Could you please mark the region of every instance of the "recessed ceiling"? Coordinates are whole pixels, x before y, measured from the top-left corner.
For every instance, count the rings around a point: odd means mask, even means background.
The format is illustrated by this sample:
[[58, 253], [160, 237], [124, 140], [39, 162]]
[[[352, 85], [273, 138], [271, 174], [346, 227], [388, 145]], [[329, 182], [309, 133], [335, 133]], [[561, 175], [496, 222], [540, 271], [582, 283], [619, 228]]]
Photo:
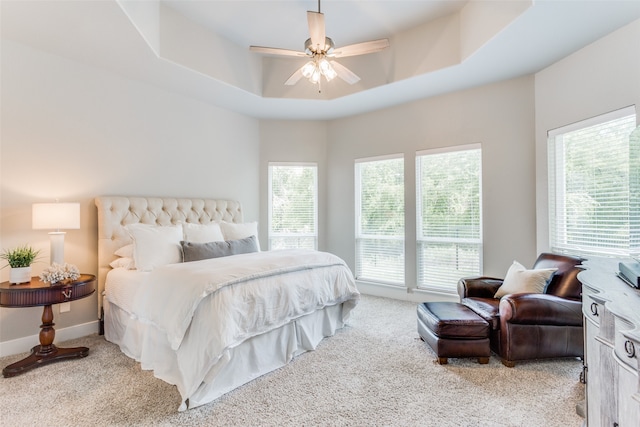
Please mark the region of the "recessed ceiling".
[[[282, 92], [281, 84], [298, 65], [286, 59], [262, 57], [248, 51], [249, 44], [300, 50], [308, 34], [306, 10], [317, 11], [318, 1], [191, 1], [187, 0], [147, 1], [37, 1], [1, 0], [2, 38], [151, 84], [253, 117], [280, 119], [332, 119], [371, 111], [423, 98], [537, 72], [564, 57], [640, 17], [640, 1], [594, 0], [523, 0], [421, 1], [417, 0], [357, 1], [324, 0], [321, 4], [328, 35], [340, 46], [378, 38], [390, 38], [392, 45], [388, 52], [366, 55], [347, 64], [362, 73], [363, 84], [355, 88], [330, 87], [326, 95], [319, 97], [310, 82], [300, 81], [295, 92]], [[453, 50], [455, 30], [463, 41], [469, 31], [479, 31], [487, 39], [457, 53]], [[436, 31], [447, 30], [448, 43], [430, 51], [408, 47], [423, 34], [424, 46], [438, 42]], [[140, 19], [148, 15], [149, 5], [162, 10], [162, 31], [155, 32], [153, 19]], [[436, 54], [460, 55], [457, 62], [440, 59], [431, 65]], [[496, 8], [495, 13], [471, 14], [464, 12], [489, 6]], [[500, 30], [483, 33], [477, 26]]]
[[[295, 50], [303, 50], [303, 44], [308, 36], [306, 11], [318, 11], [318, 2], [313, 0], [293, 1], [220, 1], [163, 0], [162, 3], [200, 24], [221, 35], [240, 46], [258, 45], [279, 47]], [[432, 20], [457, 12], [466, 4], [468, 0], [392, 1], [347, 1], [325, 0], [320, 3], [321, 12], [325, 14], [327, 33], [338, 45], [347, 45], [373, 39], [386, 38]]]

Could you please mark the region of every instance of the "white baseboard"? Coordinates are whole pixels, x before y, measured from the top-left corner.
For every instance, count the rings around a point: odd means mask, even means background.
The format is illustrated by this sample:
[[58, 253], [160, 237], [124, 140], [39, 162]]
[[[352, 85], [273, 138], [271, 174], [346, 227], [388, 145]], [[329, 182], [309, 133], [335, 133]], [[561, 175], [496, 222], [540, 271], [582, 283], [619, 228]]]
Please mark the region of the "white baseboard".
[[[55, 330], [55, 335], [54, 344], [65, 341], [86, 336], [95, 333], [99, 333], [99, 323], [98, 320], [90, 322], [72, 326]], [[39, 335], [38, 334], [20, 338], [13, 340], [0, 342], [0, 357], [12, 355], [30, 351], [34, 346], [39, 344]]]
[[369, 282], [357, 281], [357, 289], [363, 294], [383, 297], [414, 302], [418, 303], [432, 301], [444, 301], [459, 302], [459, 298], [457, 294], [440, 293], [418, 289], [411, 289], [403, 287], [387, 285]]

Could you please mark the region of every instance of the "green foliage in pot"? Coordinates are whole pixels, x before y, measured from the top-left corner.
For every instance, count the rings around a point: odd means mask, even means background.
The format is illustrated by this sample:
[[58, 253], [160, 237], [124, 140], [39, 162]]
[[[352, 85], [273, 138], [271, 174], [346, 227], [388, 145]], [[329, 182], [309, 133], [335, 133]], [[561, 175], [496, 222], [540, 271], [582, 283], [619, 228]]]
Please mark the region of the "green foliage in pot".
[[0, 259], [5, 260], [10, 267], [15, 268], [29, 267], [38, 257], [40, 250], [36, 251], [31, 247], [27, 245], [19, 247], [9, 250], [4, 250], [0, 255]]

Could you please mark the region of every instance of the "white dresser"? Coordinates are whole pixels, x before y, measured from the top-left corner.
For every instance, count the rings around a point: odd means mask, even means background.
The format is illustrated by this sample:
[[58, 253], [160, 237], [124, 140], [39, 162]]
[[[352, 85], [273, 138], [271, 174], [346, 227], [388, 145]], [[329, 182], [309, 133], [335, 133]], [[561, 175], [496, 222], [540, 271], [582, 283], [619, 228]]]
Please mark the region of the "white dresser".
[[587, 427], [640, 427], [640, 291], [629, 286], [616, 276], [619, 259], [594, 258], [585, 262], [586, 270], [578, 275], [583, 285], [583, 306], [585, 342], [586, 422]]

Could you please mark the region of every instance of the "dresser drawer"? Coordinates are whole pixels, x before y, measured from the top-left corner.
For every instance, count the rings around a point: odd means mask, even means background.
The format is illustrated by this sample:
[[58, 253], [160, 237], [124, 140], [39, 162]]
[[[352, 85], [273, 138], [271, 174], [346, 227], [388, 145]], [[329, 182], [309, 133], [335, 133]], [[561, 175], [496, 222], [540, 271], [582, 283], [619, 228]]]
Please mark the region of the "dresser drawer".
[[585, 319], [599, 326], [601, 320], [601, 316], [604, 311], [604, 305], [595, 294], [587, 293], [583, 293], [583, 312]]
[[640, 344], [637, 340], [631, 339], [622, 333], [634, 329], [634, 325], [622, 318], [616, 317], [615, 320], [615, 333], [614, 350], [617, 358], [632, 369], [638, 369], [638, 358], [640, 358]]

